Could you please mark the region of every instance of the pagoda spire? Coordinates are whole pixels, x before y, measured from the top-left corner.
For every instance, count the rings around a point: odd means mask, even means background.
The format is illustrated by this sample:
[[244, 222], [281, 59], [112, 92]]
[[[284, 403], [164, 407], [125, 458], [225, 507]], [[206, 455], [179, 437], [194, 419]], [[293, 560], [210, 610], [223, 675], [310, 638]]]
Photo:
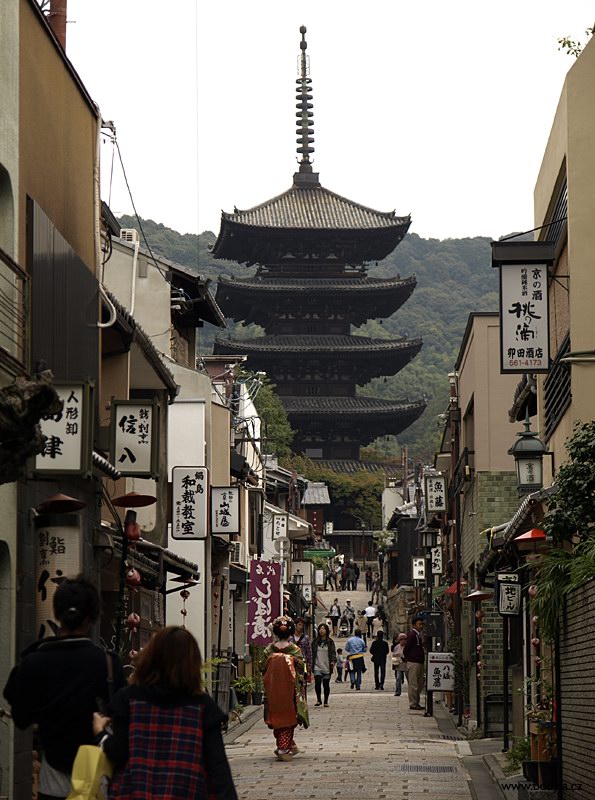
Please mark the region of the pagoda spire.
[[309, 57], [306, 52], [307, 44], [305, 36], [307, 29], [303, 24], [300, 28], [301, 35], [298, 77], [296, 81], [297, 87], [296, 97], [297, 139], [297, 152], [300, 157], [299, 170], [294, 176], [294, 185], [310, 187], [319, 185], [318, 174], [313, 172], [310, 156], [314, 151], [313, 107], [311, 89], [312, 80], [309, 76]]

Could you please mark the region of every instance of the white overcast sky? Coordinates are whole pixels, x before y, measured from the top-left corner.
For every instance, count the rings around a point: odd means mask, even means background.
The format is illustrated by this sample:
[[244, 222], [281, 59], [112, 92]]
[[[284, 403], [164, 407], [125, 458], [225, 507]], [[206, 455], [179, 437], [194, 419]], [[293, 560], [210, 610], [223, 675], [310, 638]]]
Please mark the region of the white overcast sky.
[[[413, 215], [412, 231], [424, 237], [498, 236], [532, 227], [532, 192], [565, 75], [575, 59], [558, 50], [557, 38], [567, 35], [585, 42], [585, 29], [594, 23], [593, 4], [584, 0], [450, 0], [300, 0], [106, 0], [68, 0], [67, 53], [105, 118], [114, 122], [137, 212], [181, 232], [218, 231], [221, 210], [252, 207], [290, 188], [296, 165], [295, 94], [301, 23], [306, 25], [314, 99], [315, 166], [324, 187], [378, 210]], [[117, 214], [133, 212], [117, 161], [110, 190], [112, 147], [107, 140], [102, 147], [103, 197]]]

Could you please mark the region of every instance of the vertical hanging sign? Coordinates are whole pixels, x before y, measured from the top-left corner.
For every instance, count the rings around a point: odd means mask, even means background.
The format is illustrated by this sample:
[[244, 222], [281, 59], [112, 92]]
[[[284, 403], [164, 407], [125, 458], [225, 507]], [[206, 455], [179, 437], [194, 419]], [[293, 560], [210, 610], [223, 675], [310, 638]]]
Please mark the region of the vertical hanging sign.
[[288, 514], [272, 514], [272, 524], [273, 532], [272, 537], [274, 540], [283, 537], [287, 537], [288, 518]]
[[520, 264], [502, 264], [500, 268], [500, 323], [501, 373], [547, 372], [549, 368], [549, 321], [547, 275], [547, 266], [543, 264], [524, 265]]
[[[42, 515], [35, 518], [34, 523], [36, 540], [35, 549], [35, 570], [36, 592], [35, 617], [37, 638], [40, 639], [58, 632], [58, 625], [54, 618], [53, 599], [56, 589], [65, 577], [78, 574], [81, 570], [80, 519], [77, 514], [64, 514], [62, 515]], [[59, 524], [55, 524], [59, 518]]]
[[240, 516], [239, 487], [211, 487], [211, 532], [214, 534], [240, 534]]
[[172, 523], [171, 534], [173, 539], [184, 540], [206, 539], [208, 534], [208, 515], [209, 477], [207, 467], [173, 467], [172, 472]]
[[148, 477], [158, 478], [158, 461], [157, 457], [158, 435], [157, 419], [158, 415], [158, 406], [151, 400], [139, 400], [127, 401], [113, 400], [112, 405], [111, 428], [111, 449], [112, 461], [123, 476]]
[[255, 559], [250, 562], [250, 576], [248, 608], [247, 637], [248, 644], [261, 645], [269, 644], [272, 640], [272, 622], [278, 616], [281, 602], [281, 564]]
[[412, 577], [414, 581], [425, 581], [425, 566], [426, 560], [422, 557], [412, 557]]
[[425, 487], [425, 500], [427, 512], [441, 512], [447, 510], [446, 501], [447, 503], [446, 482], [446, 478], [442, 475], [438, 474], [436, 475], [427, 475], [424, 477]]
[[437, 546], [432, 548], [431, 549], [431, 567], [432, 575], [438, 575], [442, 574], [443, 570], [442, 553], [442, 546]]
[[46, 437], [43, 450], [35, 459], [35, 472], [83, 473], [89, 470], [91, 452], [89, 423], [91, 406], [90, 397], [90, 385], [82, 383], [55, 383], [54, 387], [63, 405], [62, 411], [43, 419], [40, 423], [42, 434]]

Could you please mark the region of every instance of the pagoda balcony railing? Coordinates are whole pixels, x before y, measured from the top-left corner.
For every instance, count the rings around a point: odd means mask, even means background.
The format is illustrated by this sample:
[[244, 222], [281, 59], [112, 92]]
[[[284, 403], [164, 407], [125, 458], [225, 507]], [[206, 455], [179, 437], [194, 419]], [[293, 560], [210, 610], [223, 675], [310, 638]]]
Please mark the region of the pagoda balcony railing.
[[0, 360], [10, 368], [27, 367], [28, 356], [29, 287], [27, 274], [13, 260], [10, 256], [0, 249]]

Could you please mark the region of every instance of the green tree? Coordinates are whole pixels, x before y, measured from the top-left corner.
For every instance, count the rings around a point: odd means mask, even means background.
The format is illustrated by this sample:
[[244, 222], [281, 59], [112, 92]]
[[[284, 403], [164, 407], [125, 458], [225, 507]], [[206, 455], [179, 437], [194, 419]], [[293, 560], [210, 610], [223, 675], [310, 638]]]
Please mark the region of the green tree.
[[273, 384], [266, 377], [261, 379], [261, 386], [254, 399], [254, 404], [263, 422], [263, 430], [261, 434], [263, 441], [261, 450], [268, 454], [275, 455], [279, 458], [290, 455], [292, 442], [295, 434], [289, 423], [287, 414]]

